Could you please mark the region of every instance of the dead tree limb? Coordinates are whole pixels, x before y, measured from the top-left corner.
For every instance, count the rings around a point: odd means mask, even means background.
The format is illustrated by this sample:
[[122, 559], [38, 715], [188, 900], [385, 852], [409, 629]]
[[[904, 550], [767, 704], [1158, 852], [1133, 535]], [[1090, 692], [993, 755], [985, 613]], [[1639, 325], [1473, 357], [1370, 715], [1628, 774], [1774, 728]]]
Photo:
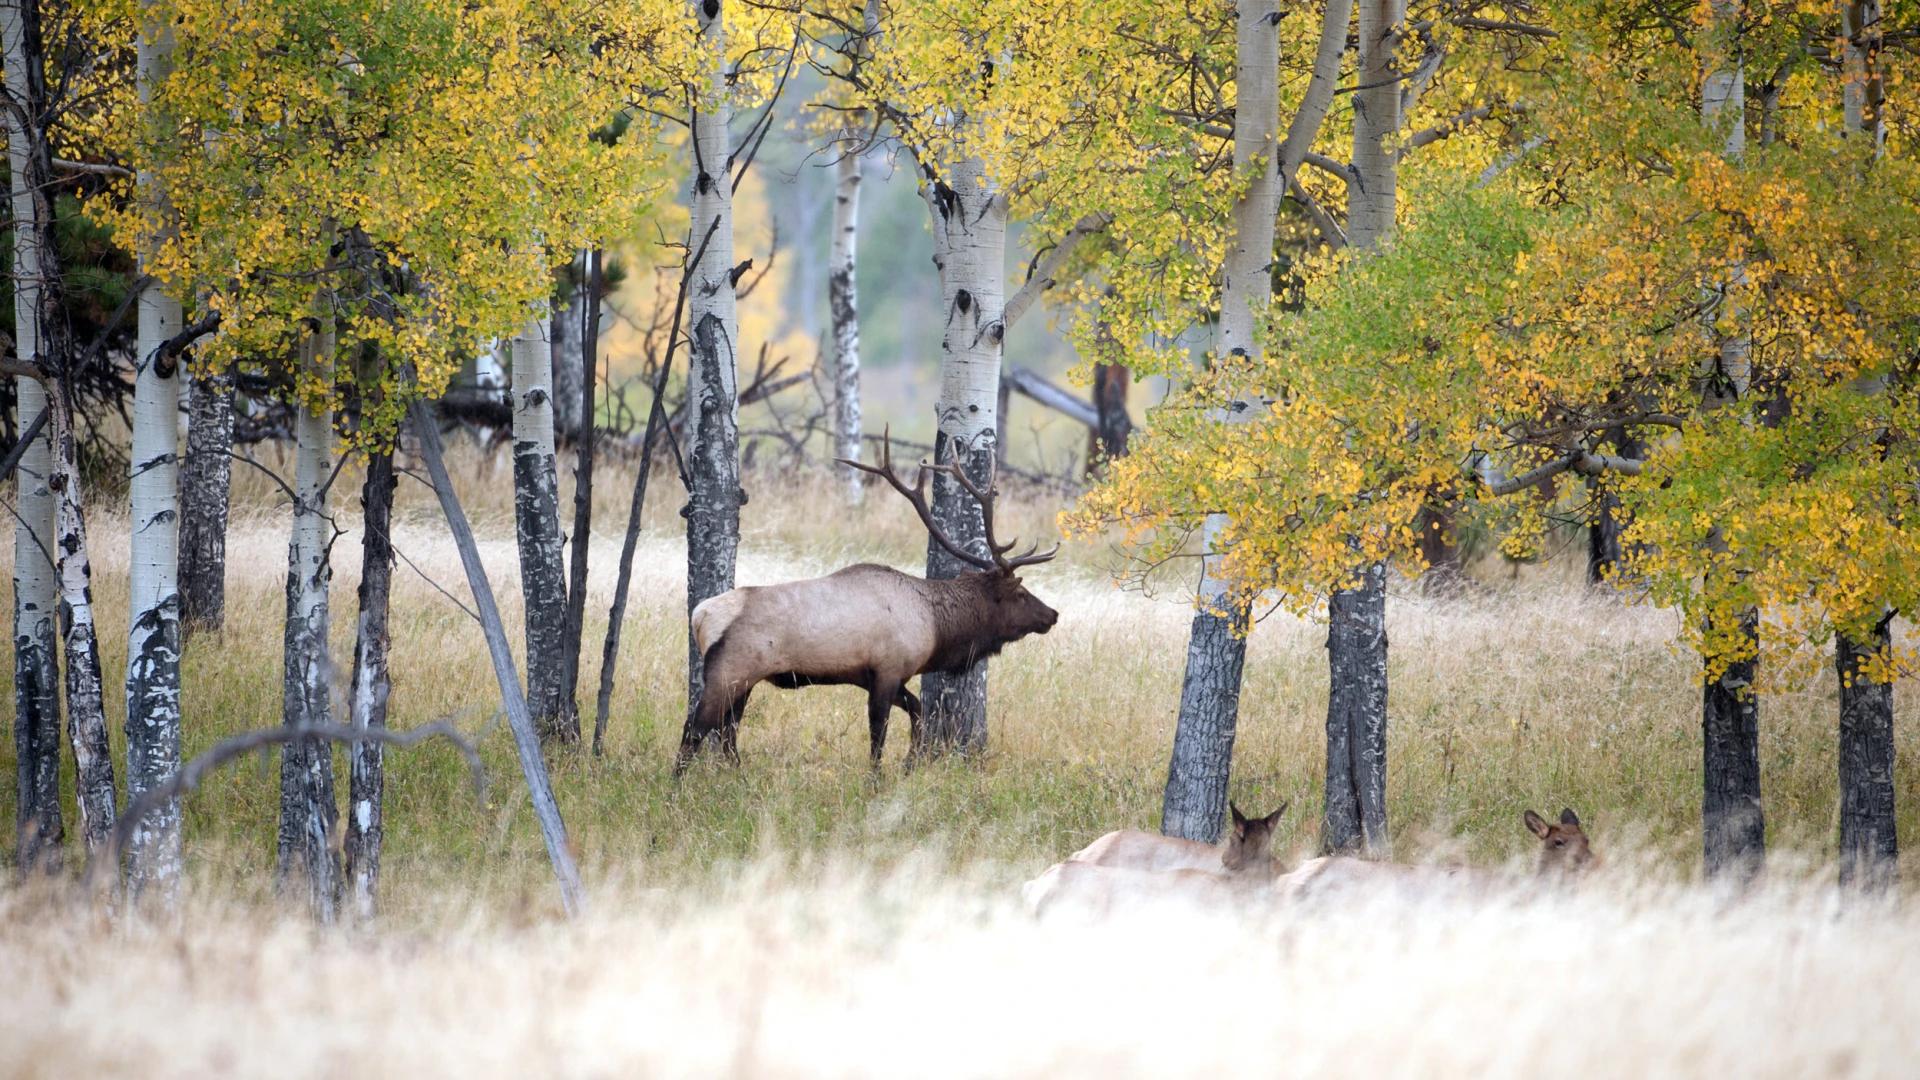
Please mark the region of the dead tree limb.
[[120, 864], [120, 857], [142, 821], [161, 807], [197, 789], [208, 775], [246, 754], [272, 746], [308, 739], [355, 744], [374, 743], [406, 749], [432, 738], [445, 738], [463, 755], [474, 783], [476, 798], [484, 798], [486, 779], [483, 764], [476, 748], [446, 718], [406, 731], [378, 728], [361, 729], [348, 725], [282, 725], [254, 730], [223, 740], [191, 760], [163, 783], [145, 791], [132, 801], [116, 824], [108, 843], [91, 855], [82, 876], [86, 882], [100, 884], [99, 875]]
[[1005, 369], [1005, 380], [1011, 389], [1090, 428], [1097, 429], [1100, 421], [1098, 412], [1093, 404], [1024, 367], [1009, 365]]

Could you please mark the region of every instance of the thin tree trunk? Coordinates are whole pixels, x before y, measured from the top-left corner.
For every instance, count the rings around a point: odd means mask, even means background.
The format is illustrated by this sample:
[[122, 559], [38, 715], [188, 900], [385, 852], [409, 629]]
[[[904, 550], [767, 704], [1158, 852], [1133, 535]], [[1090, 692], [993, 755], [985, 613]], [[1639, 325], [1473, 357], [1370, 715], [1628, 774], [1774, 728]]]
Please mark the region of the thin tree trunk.
[[[942, 174], [923, 183], [935, 237], [935, 259], [942, 285], [941, 391], [936, 410], [935, 459], [941, 462], [959, 462], [978, 485], [987, 484], [998, 460], [1007, 212], [1005, 197], [989, 180], [983, 161], [975, 157], [948, 164]], [[984, 753], [988, 740], [986, 712], [987, 663], [984, 657], [958, 676], [929, 671], [920, 679], [923, 714], [909, 755], [916, 761], [951, 750], [972, 754]], [[946, 534], [983, 558], [987, 555], [981, 509], [951, 476], [936, 473], [933, 483], [932, 515]], [[929, 539], [926, 576], [930, 579], [950, 578], [975, 570]]]
[[[831, 325], [831, 348], [835, 458], [853, 461], [861, 460], [862, 427], [856, 266], [859, 199], [863, 159], [856, 153], [844, 147], [836, 168], [835, 197], [828, 284]], [[849, 466], [840, 466], [843, 488], [849, 505], [858, 505], [863, 498], [863, 473]], [[850, 140], [859, 136], [851, 130], [844, 137]]]
[[1844, 634], [1836, 635], [1836, 664], [1839, 681], [1840, 882], [1878, 890], [1893, 884], [1897, 870], [1897, 843], [1894, 774], [1895, 749], [1892, 685], [1862, 671], [1865, 662], [1886, 656], [1891, 650], [1890, 616], [1883, 618], [1862, 641]]
[[186, 453], [181, 478], [180, 565], [181, 618], [183, 630], [189, 637], [195, 629], [220, 630], [224, 621], [224, 586], [226, 535], [228, 526], [232, 460], [231, 451], [234, 421], [234, 385], [231, 373], [225, 370], [191, 378], [189, 389], [189, 424]]
[[584, 413], [580, 413], [582, 386], [586, 369], [584, 323], [588, 315], [587, 252], [583, 251], [570, 264], [566, 278], [567, 293], [564, 306], [555, 308], [550, 319], [553, 407], [553, 425], [556, 435], [570, 439], [579, 436]]
[[[1605, 478], [1593, 477], [1587, 481], [1594, 494], [1588, 532], [1587, 583], [1592, 586], [1600, 586], [1608, 581], [1624, 557], [1620, 539], [1628, 524], [1625, 509]], [[1639, 440], [1620, 430], [1615, 430], [1609, 439], [1616, 452], [1624, 457], [1638, 459], [1644, 452]]]
[[578, 717], [564, 689], [567, 597], [562, 537], [560, 532], [553, 424], [552, 355], [545, 338], [546, 317], [536, 315], [512, 341], [515, 514], [523, 599], [527, 674], [527, 699], [543, 741], [578, 741]]
[[[1891, 653], [1891, 614], [1880, 621], [1863, 641], [1840, 632], [1834, 640], [1839, 681], [1840, 880], [1842, 884], [1880, 890], [1896, 883], [1898, 854], [1894, 781], [1895, 748], [1892, 685], [1862, 672], [1863, 661]], [[1878, 62], [1883, 37], [1880, 0], [1842, 0], [1843, 113], [1848, 137], [1866, 139], [1876, 162], [1884, 150], [1883, 87]]]
[[51, 386], [50, 418], [55, 448], [54, 472], [50, 484], [57, 500], [55, 541], [65, 642], [67, 708], [70, 738], [75, 758], [80, 827], [89, 855], [110, 842], [115, 824], [117, 795], [104, 706], [104, 691], [97, 635], [91, 600], [91, 573], [71, 402], [66, 385], [56, 380]]
[[[58, 576], [54, 558], [56, 498], [50, 486], [54, 465], [51, 421], [26, 447], [17, 464], [14, 511], [13, 624], [18, 865], [24, 870], [55, 867], [65, 833], [59, 793], [60, 746]], [[7, 130], [11, 212], [16, 225], [11, 238], [16, 355], [46, 371], [53, 369], [40, 331], [43, 310], [42, 231], [38, 226], [39, 205], [32, 182], [35, 134], [14, 110], [2, 110]], [[20, 5], [7, 4], [3, 12], [5, 84], [14, 102], [29, 103], [34, 100], [28, 77], [26, 25]], [[24, 377], [14, 380], [18, 430], [24, 433], [35, 417], [48, 413], [50, 398], [42, 382]]]
[[[1752, 689], [1758, 661], [1747, 659], [1729, 665], [1718, 677], [1710, 675], [1703, 696], [1703, 851], [1707, 875], [1745, 882], [1757, 874], [1765, 858], [1765, 836], [1758, 761], [1758, 702]], [[1722, 137], [1722, 157], [1736, 161], [1743, 155], [1745, 142], [1744, 70], [1739, 25], [1743, 15], [1739, 0], [1712, 0], [1712, 23], [1699, 34], [1703, 61], [1701, 114], [1704, 122]], [[1715, 353], [1702, 370], [1702, 412], [1723, 408], [1746, 396], [1751, 380], [1750, 339], [1739, 332], [1718, 337]], [[1749, 657], [1757, 653], [1757, 613], [1749, 609], [1738, 617]], [[1744, 276], [1737, 268], [1724, 290], [1738, 289]], [[1716, 528], [1712, 543], [1721, 544]]]
[[[332, 415], [300, 408], [295, 423], [296, 458], [295, 501], [288, 553], [283, 679], [283, 722], [291, 726], [331, 724], [329, 629], [330, 545], [326, 486], [331, 478]], [[334, 771], [330, 746], [312, 739], [285, 743], [282, 756], [277, 882], [284, 895], [304, 883], [311, 913], [321, 924], [335, 921], [341, 876], [331, 842], [336, 814]], [[331, 315], [319, 310], [320, 329], [303, 343], [302, 367], [315, 374], [329, 370], [335, 345]]]
[[[586, 283], [582, 293], [581, 324], [583, 378], [577, 388], [581, 415], [589, 419], [575, 429], [576, 478], [567, 610], [563, 696], [566, 701], [576, 703], [582, 646], [591, 536], [593, 477], [596, 429], [594, 421], [603, 251], [591, 250], [584, 253], [582, 268]], [[573, 710], [577, 739], [578, 715], [577, 705]]]
[[[1233, 583], [1219, 571], [1229, 519], [1223, 512], [1208, 515], [1203, 532], [1203, 574], [1189, 640], [1175, 737], [1163, 800], [1162, 831], [1167, 835], [1211, 842], [1218, 838], [1224, 819], [1249, 621], [1245, 606], [1232, 593]], [[1278, 109], [1278, 6], [1276, 0], [1239, 0], [1236, 19], [1234, 171], [1248, 185], [1233, 209], [1234, 232], [1224, 265], [1217, 345], [1222, 357], [1258, 358], [1260, 350], [1260, 327], [1271, 296], [1270, 275], [1282, 166], [1276, 145], [1281, 133]], [[1256, 411], [1247, 400], [1234, 400], [1215, 417], [1223, 423], [1251, 420]]]
[[411, 417], [421, 453], [460, 556], [482, 628], [536, 819], [559, 886], [563, 907], [569, 916], [578, 916], [584, 908], [584, 893], [556, 799], [553, 794], [537, 734], [514, 665], [506, 634], [471, 530], [446, 469], [430, 407], [422, 401], [412, 405]]
[[[349, 722], [357, 730], [385, 729], [391, 684], [388, 671], [390, 594], [393, 559], [391, 519], [396, 479], [391, 450], [371, 452], [362, 494], [363, 519], [362, 574], [358, 594], [358, 612]], [[371, 919], [375, 914], [383, 839], [384, 797], [383, 744], [368, 742], [350, 747], [350, 808], [344, 842], [345, 869], [351, 886], [354, 909], [361, 919]]]
[[[689, 373], [687, 413], [689, 496], [686, 508], [688, 573], [687, 610], [734, 587], [742, 496], [738, 472], [737, 395], [738, 329], [735, 298], [731, 158], [728, 129], [731, 113], [725, 72], [726, 32], [722, 0], [693, 0], [702, 59], [709, 82], [693, 111], [692, 132], [695, 166], [691, 187], [691, 236], [708, 238], [693, 271], [687, 298]], [[691, 726], [703, 687], [701, 660], [689, 626], [687, 635], [688, 683], [686, 724]]]
[[[1376, 563], [1361, 572], [1355, 589], [1338, 591], [1330, 598], [1327, 784], [1323, 844], [1330, 851], [1353, 850], [1357, 844], [1369, 855], [1385, 854], [1388, 842], [1384, 797], [1387, 754], [1387, 639], [1385, 625], [1385, 566]], [[1357, 27], [1357, 60], [1352, 169], [1356, 180], [1349, 187], [1348, 238], [1355, 251], [1373, 251], [1391, 238], [1396, 220], [1398, 149], [1394, 143], [1401, 122], [1402, 82], [1396, 59], [1406, 19], [1406, 0], [1359, 0]]]
[[[1765, 847], [1765, 824], [1760, 792], [1760, 772], [1758, 746], [1758, 702], [1752, 686], [1758, 663], [1750, 659], [1731, 663], [1724, 674], [1705, 683], [1703, 699], [1703, 849], [1708, 875], [1738, 882], [1752, 879], [1762, 866]], [[1739, 621], [1750, 646], [1757, 646], [1757, 614], [1748, 610]]]
[[[139, 300], [134, 414], [132, 429], [130, 497], [131, 518], [126, 708], [127, 789], [130, 801], [167, 782], [181, 765], [180, 646], [178, 432], [179, 381], [177, 360], [157, 357], [161, 345], [182, 329], [182, 306], [155, 282], [143, 289]], [[180, 808], [173, 800], [136, 823], [130, 843], [129, 884], [136, 895], [152, 887], [165, 904], [177, 894], [180, 867]], [[143, 18], [138, 50], [138, 93], [143, 106], [149, 102], [154, 81], [164, 78], [171, 63], [171, 31]], [[139, 175], [141, 198], [153, 211], [165, 212], [165, 195], [150, 172]]]
[[1133, 427], [1127, 405], [1133, 376], [1129, 368], [1119, 364], [1096, 364], [1093, 369], [1092, 400], [1096, 413], [1097, 423], [1091, 434], [1093, 452], [1089, 455], [1091, 471], [1096, 473], [1104, 471], [1104, 462], [1125, 456]]
[[[15, 716], [13, 729], [17, 770], [17, 860], [21, 869], [53, 869], [65, 834], [59, 788], [60, 756], [60, 674], [58, 660], [58, 578], [53, 561], [55, 502], [49, 483], [53, 462], [48, 425], [44, 425], [16, 466], [13, 623]], [[22, 428], [48, 409], [46, 390], [36, 379], [16, 379], [16, 405]], [[33, 316], [20, 317], [20, 308], [34, 302], [21, 299], [31, 278], [20, 274], [16, 279], [16, 325], [25, 328], [34, 322]], [[21, 356], [35, 356], [23, 333]]]
[[1323, 846], [1329, 852], [1385, 853], [1388, 843], [1385, 797], [1387, 684], [1383, 660], [1386, 650], [1384, 564], [1374, 563], [1366, 571], [1360, 587], [1337, 592], [1330, 598], [1328, 643], [1330, 682], [1327, 728], [1326, 797]]

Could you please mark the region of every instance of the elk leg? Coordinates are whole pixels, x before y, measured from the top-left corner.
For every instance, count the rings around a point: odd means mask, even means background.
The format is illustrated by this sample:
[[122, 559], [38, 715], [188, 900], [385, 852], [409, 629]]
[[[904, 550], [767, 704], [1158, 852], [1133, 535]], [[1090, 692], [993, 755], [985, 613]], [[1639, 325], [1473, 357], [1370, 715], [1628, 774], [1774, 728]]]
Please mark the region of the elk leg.
[[895, 705], [908, 715], [910, 724], [911, 741], [917, 742], [919, 726], [922, 714], [921, 702], [915, 694], [902, 684], [895, 697]]
[[726, 711], [719, 736], [721, 750], [729, 764], [737, 767], [740, 761], [737, 746], [737, 735], [738, 727], [752, 690], [750, 686], [733, 699]]
[[903, 688], [877, 685], [869, 691], [868, 714], [870, 737], [870, 756], [872, 765], [876, 770], [880, 767], [885, 743], [890, 712], [894, 706], [897, 694]]
[[727, 699], [716, 687], [711, 680], [703, 686], [699, 702], [683, 728], [683, 734], [674, 767], [674, 776], [680, 776], [698, 755], [708, 740], [720, 729], [723, 704]]

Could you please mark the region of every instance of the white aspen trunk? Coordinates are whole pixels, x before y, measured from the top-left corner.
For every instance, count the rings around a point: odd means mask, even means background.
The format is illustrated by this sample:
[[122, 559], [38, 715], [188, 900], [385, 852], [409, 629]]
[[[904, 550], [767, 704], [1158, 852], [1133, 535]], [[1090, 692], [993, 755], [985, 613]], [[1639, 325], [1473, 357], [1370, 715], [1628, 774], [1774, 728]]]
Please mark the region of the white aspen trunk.
[[567, 600], [559, 512], [554, 439], [553, 352], [547, 340], [548, 318], [541, 304], [511, 345], [516, 530], [524, 605], [528, 702], [542, 740], [575, 741], [578, 737], [578, 718], [564, 684]]
[[[1388, 701], [1385, 566], [1377, 563], [1363, 569], [1354, 588], [1336, 591], [1329, 599], [1329, 689], [1323, 846], [1328, 851], [1364, 850], [1368, 855], [1384, 855], [1389, 847], [1385, 801]], [[1397, 203], [1397, 134], [1400, 127], [1403, 87], [1396, 57], [1405, 30], [1406, 0], [1358, 0], [1357, 59], [1352, 169], [1356, 181], [1349, 186], [1348, 241], [1357, 252], [1373, 251], [1393, 236]]]
[[[129, 800], [167, 782], [180, 769], [180, 645], [178, 436], [179, 366], [175, 358], [155, 359], [162, 344], [181, 331], [182, 305], [155, 282], [143, 289], [138, 304], [136, 378], [131, 441], [129, 611], [126, 683], [126, 773]], [[169, 904], [176, 893], [180, 869], [180, 812], [177, 798], [147, 815], [135, 826], [130, 845], [129, 884], [136, 896], [153, 886]], [[137, 88], [142, 106], [149, 104], [155, 82], [167, 75], [172, 47], [171, 31], [146, 19], [143, 6], [143, 23], [138, 47]], [[151, 210], [162, 211], [167, 203], [154, 175], [143, 170], [138, 180], [141, 197]]]
[[[1230, 583], [1219, 574], [1220, 539], [1229, 522], [1225, 513], [1209, 514], [1203, 530], [1203, 574], [1189, 640], [1176, 732], [1163, 801], [1162, 831], [1167, 835], [1210, 842], [1217, 840], [1224, 820], [1245, 651], [1246, 611], [1229, 597]], [[1234, 166], [1236, 176], [1251, 179], [1233, 210], [1233, 235], [1223, 268], [1221, 314], [1215, 337], [1222, 356], [1258, 358], [1259, 331], [1271, 297], [1270, 272], [1280, 191], [1278, 149], [1278, 0], [1240, 0], [1236, 14]], [[1234, 400], [1215, 417], [1225, 423], [1244, 422], [1256, 414], [1255, 402]]]
[[[288, 553], [283, 685], [283, 720], [290, 726], [331, 724], [330, 667], [327, 648], [329, 626], [330, 540], [326, 487], [332, 474], [332, 413], [301, 408], [295, 420], [295, 501]], [[311, 913], [321, 923], [333, 922], [337, 909], [340, 876], [331, 841], [336, 813], [331, 746], [316, 739], [286, 743], [283, 748], [277, 880], [285, 892], [303, 877]], [[330, 372], [335, 344], [333, 321], [322, 296], [316, 303], [320, 329], [303, 344], [302, 368], [315, 378]]]
[[[52, 424], [48, 422], [24, 452], [15, 470], [13, 588], [14, 733], [17, 770], [17, 858], [21, 868], [51, 868], [65, 836], [59, 796], [60, 736], [58, 641], [58, 581], [54, 559], [56, 499], [48, 483], [53, 473]], [[49, 366], [42, 352], [40, 326], [42, 296], [40, 230], [18, 225], [37, 221], [36, 201], [29, 181], [32, 135], [12, 110], [5, 110], [11, 212], [17, 225], [11, 232], [16, 355], [45, 369]], [[14, 102], [29, 101], [20, 5], [10, 3], [1, 8], [6, 86]], [[45, 386], [35, 379], [15, 379], [16, 425], [21, 432], [51, 404]]]
[[90, 856], [103, 850], [110, 844], [116, 821], [116, 792], [104, 706], [104, 692], [96, 626], [91, 601], [91, 574], [71, 402], [63, 383], [54, 381], [49, 417], [55, 446], [54, 473], [50, 484], [57, 499], [55, 544], [61, 601], [65, 609], [66, 688], [70, 738], [75, 756], [80, 827]]
[[[737, 404], [738, 328], [735, 291], [729, 133], [730, 107], [725, 79], [725, 22], [722, 0], [693, 0], [703, 61], [709, 65], [708, 84], [692, 112], [692, 143], [695, 157], [691, 193], [691, 249], [705, 251], [693, 270], [687, 297], [689, 356], [687, 465], [691, 482], [687, 507], [688, 610], [734, 586], [742, 495], [738, 473]], [[697, 749], [709, 736], [719, 734], [730, 752], [731, 734], [695, 730], [694, 719], [702, 689], [702, 663], [689, 628], [688, 711], [682, 746]]]
[[[390, 686], [388, 666], [390, 589], [393, 559], [390, 529], [396, 477], [391, 449], [370, 453], [362, 497], [363, 515], [362, 569], [350, 704], [350, 723], [359, 730], [386, 728]], [[350, 748], [349, 812], [343, 850], [355, 913], [362, 920], [374, 917], [384, 834], [384, 746], [367, 741]]]
[[[980, 158], [968, 157], [943, 164], [940, 174], [926, 178], [921, 189], [931, 214], [936, 262], [942, 286], [941, 388], [936, 410], [935, 458], [940, 462], [959, 461], [978, 485], [987, 484], [998, 457], [998, 414], [1004, 339], [1006, 198], [988, 176]], [[926, 672], [920, 681], [924, 717], [913, 734], [910, 755], [918, 760], [950, 749], [971, 754], [985, 752], [988, 739], [986, 711], [987, 662], [983, 657], [960, 675]], [[980, 506], [948, 475], [934, 477], [932, 507], [934, 518], [948, 536], [983, 558], [988, 557]], [[929, 538], [926, 577], [948, 579], [974, 570]]]
[[[833, 389], [835, 458], [861, 461], [862, 427], [856, 265], [859, 197], [862, 179], [862, 157], [848, 148], [837, 163], [828, 284], [831, 330], [831, 374]], [[841, 466], [842, 480], [848, 504], [858, 506], [864, 493], [863, 474], [853, 467]], [[858, 138], [850, 128], [845, 138]]]
[[[1730, 665], [1717, 677], [1708, 679], [1703, 691], [1703, 857], [1707, 874], [1742, 882], [1756, 875], [1764, 859], [1765, 829], [1761, 799], [1758, 742], [1758, 701], [1753, 689], [1758, 663], [1748, 659]], [[1701, 111], [1703, 122], [1720, 135], [1723, 158], [1736, 162], [1745, 152], [1744, 66], [1739, 25], [1742, 14], [1738, 0], [1712, 0], [1712, 22], [1698, 34], [1703, 66]], [[1712, 353], [1702, 365], [1701, 409], [1707, 412], [1733, 404], [1746, 395], [1751, 379], [1751, 341], [1745, 334], [1717, 335]], [[1749, 609], [1738, 617], [1738, 630], [1757, 645], [1758, 615]], [[1725, 289], [1729, 294], [1743, 283], [1744, 273], [1736, 267]]]

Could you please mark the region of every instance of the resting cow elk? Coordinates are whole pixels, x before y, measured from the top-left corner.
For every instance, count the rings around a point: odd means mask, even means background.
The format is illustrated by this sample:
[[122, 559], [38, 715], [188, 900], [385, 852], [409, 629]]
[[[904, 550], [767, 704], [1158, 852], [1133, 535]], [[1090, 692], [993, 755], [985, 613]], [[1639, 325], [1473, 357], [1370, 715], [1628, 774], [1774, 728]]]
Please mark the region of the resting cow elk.
[[[1276, 880], [1276, 887], [1285, 899], [1296, 902], [1318, 902], [1333, 896], [1349, 897], [1359, 890], [1394, 893], [1410, 899], [1485, 894], [1508, 884], [1508, 878], [1470, 867], [1395, 863], [1342, 856], [1328, 856], [1310, 860]], [[1550, 883], [1573, 879], [1599, 864], [1577, 815], [1570, 809], [1563, 809], [1558, 823], [1550, 823], [1529, 809], [1523, 816], [1524, 824], [1543, 843], [1533, 880]]]
[[1109, 832], [1069, 857], [1068, 861], [1149, 871], [1186, 869], [1234, 872], [1277, 872], [1277, 864], [1269, 850], [1273, 831], [1288, 808], [1287, 802], [1266, 817], [1249, 818], [1230, 803], [1231, 827], [1219, 843], [1213, 844], [1133, 830]]
[[[885, 441], [879, 466], [842, 462], [882, 478], [907, 499], [936, 543], [975, 569], [948, 580], [928, 580], [869, 563], [850, 566], [825, 577], [768, 586], [737, 588], [698, 604], [690, 618], [703, 669], [703, 693], [684, 730], [674, 772], [681, 773], [709, 740], [716, 737], [728, 761], [737, 762], [737, 727], [753, 687], [764, 680], [784, 689], [827, 684], [857, 685], [867, 690], [871, 760], [876, 769], [881, 760], [891, 708], [899, 706], [917, 731], [921, 703], [905, 684], [915, 676], [928, 671], [958, 673], [1027, 635], [1047, 633], [1057, 621], [1058, 613], [1028, 591], [1016, 576], [1019, 569], [1051, 560], [1059, 549], [1008, 557], [1014, 542], [998, 543], [994, 533], [995, 490], [991, 478], [983, 491], [956, 465], [921, 465], [911, 488], [894, 471]], [[988, 557], [980, 557], [948, 537], [935, 521], [926, 499], [930, 472], [949, 473], [981, 507]]]
[[1269, 851], [1272, 835], [1288, 804], [1264, 817], [1250, 818], [1230, 804], [1232, 826], [1218, 845], [1129, 830], [1110, 832], [1029, 882], [1022, 891], [1029, 908], [1039, 915], [1063, 906], [1087, 913], [1106, 913], [1125, 904], [1177, 902], [1205, 905], [1244, 904], [1270, 891], [1280, 867]]

